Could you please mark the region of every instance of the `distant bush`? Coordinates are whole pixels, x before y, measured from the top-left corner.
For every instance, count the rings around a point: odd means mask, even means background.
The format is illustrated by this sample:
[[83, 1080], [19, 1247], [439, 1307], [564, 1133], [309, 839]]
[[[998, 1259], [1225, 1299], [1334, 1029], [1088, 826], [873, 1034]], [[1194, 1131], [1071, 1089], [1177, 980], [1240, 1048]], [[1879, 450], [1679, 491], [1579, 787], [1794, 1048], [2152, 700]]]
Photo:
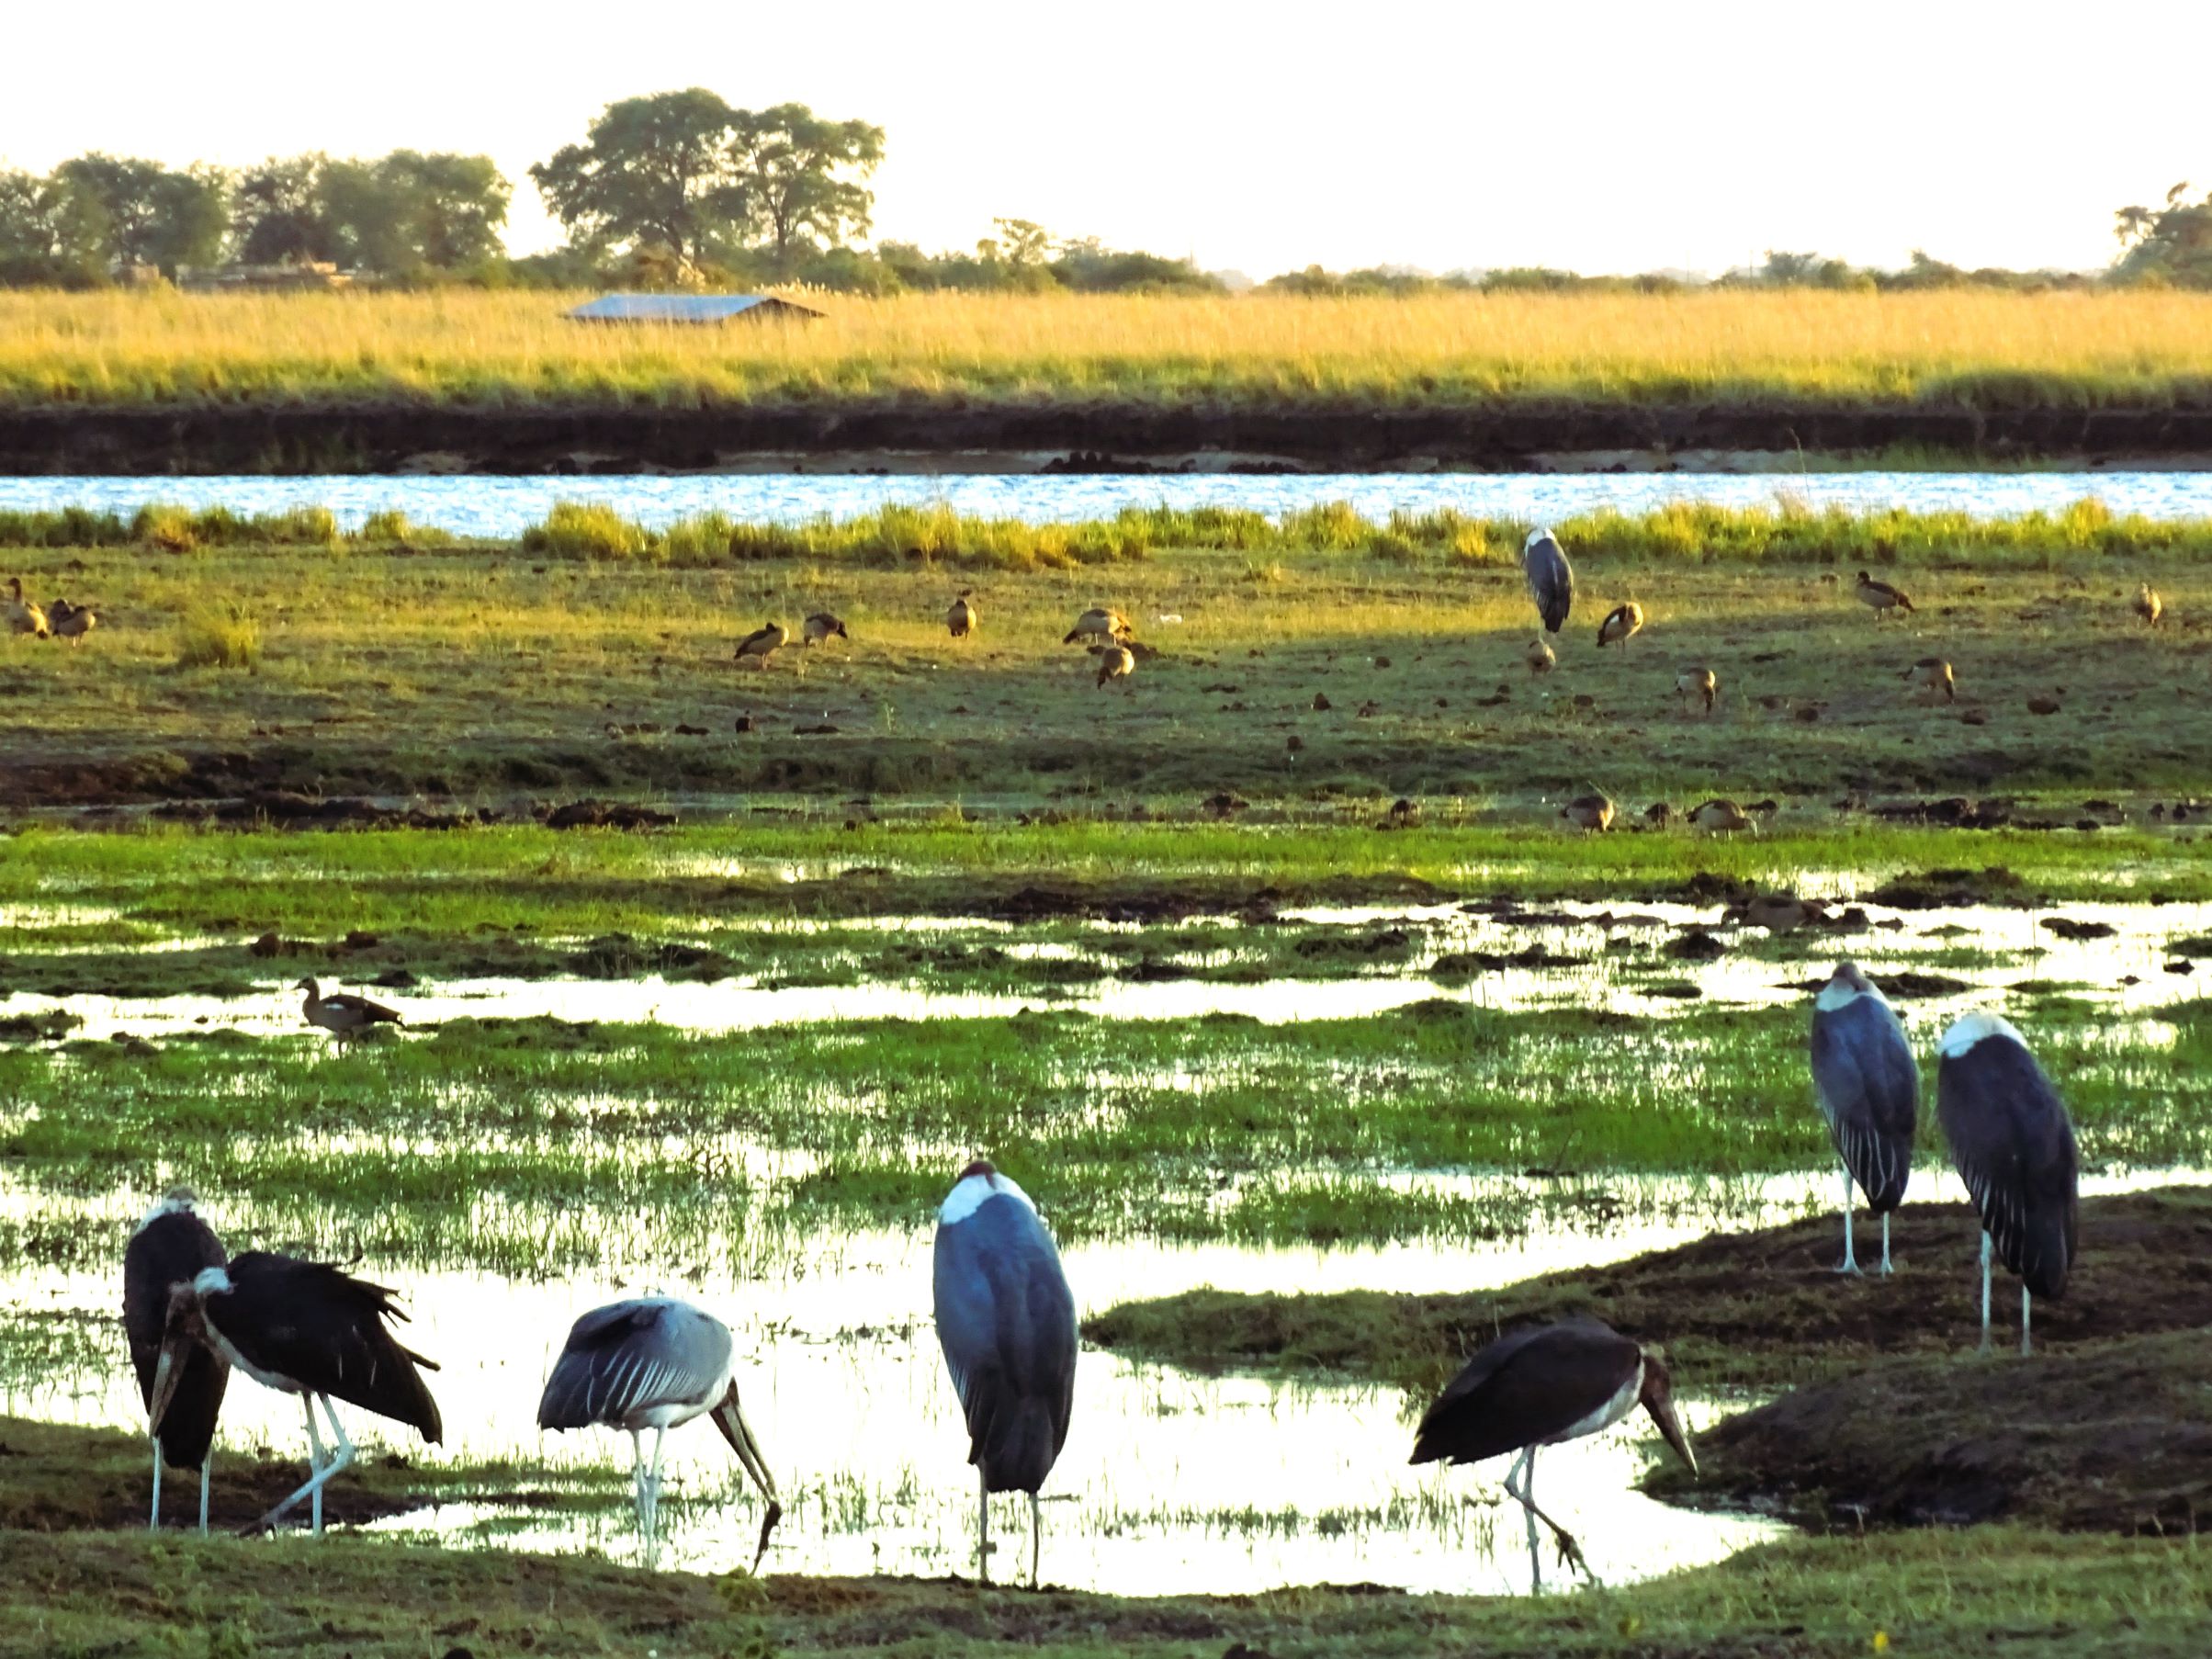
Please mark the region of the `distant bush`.
[[184, 554], [206, 547], [335, 547], [339, 542], [335, 515], [325, 506], [299, 506], [266, 514], [241, 515], [221, 505], [195, 509], [171, 504], [151, 503], [139, 509], [130, 523], [127, 540], [161, 551]]
[[350, 539], [358, 544], [387, 546], [412, 549], [423, 549], [450, 546], [452, 537], [438, 526], [418, 525], [412, 522], [403, 511], [386, 509], [369, 514]]
[[186, 615], [179, 627], [177, 661], [180, 668], [208, 667], [252, 670], [259, 665], [262, 644], [259, 624], [234, 604], [227, 606], [200, 608]]
[[543, 523], [525, 531], [522, 540], [523, 551], [567, 559], [634, 559], [654, 556], [657, 538], [641, 525], [621, 517], [613, 508], [603, 503], [557, 502]]

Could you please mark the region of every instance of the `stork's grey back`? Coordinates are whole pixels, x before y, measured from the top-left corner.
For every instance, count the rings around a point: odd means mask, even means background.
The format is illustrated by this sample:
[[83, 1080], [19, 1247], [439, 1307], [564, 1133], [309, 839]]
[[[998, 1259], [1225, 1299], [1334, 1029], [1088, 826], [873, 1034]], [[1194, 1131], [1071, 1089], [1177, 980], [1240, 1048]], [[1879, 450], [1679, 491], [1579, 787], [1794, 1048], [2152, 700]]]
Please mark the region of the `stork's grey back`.
[[937, 1230], [932, 1286], [938, 1333], [963, 1407], [971, 1440], [970, 1462], [980, 1467], [988, 1490], [1035, 1492], [1047, 1476], [1065, 1442], [1069, 1424], [1078, 1342], [1073, 1300], [1053, 1240], [1036, 1215], [1021, 1200], [1001, 1193], [986, 1199], [967, 1218]]

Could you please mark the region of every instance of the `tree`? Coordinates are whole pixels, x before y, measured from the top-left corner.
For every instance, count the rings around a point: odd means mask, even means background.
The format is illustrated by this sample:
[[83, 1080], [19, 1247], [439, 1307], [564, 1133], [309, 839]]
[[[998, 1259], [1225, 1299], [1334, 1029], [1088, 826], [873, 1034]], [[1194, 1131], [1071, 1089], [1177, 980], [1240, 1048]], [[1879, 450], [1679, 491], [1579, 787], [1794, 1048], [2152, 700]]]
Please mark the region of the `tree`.
[[339, 255], [335, 235], [324, 211], [323, 187], [329, 160], [318, 152], [286, 158], [273, 157], [243, 174], [236, 185], [231, 206], [231, 231], [239, 257], [247, 264], [262, 265], [306, 261], [335, 261]]
[[219, 257], [229, 225], [229, 178], [219, 170], [199, 165], [180, 174], [153, 162], [95, 153], [64, 161], [53, 175], [55, 184], [81, 198], [82, 225], [96, 225], [97, 255], [108, 265], [155, 265], [173, 274], [179, 265], [209, 264]]
[[694, 88], [614, 102], [589, 128], [585, 143], [565, 147], [529, 171], [550, 209], [580, 245], [602, 250], [624, 243], [659, 243], [683, 261], [695, 260], [717, 243], [739, 240], [747, 208], [730, 148], [739, 113], [710, 90]]
[[1021, 219], [999, 218], [993, 221], [1008, 262], [1019, 267], [1043, 267], [1049, 260], [1052, 238], [1040, 224]]
[[2168, 193], [2162, 209], [2132, 205], [2116, 212], [2116, 233], [2123, 248], [2114, 274], [2122, 281], [2162, 281], [2191, 288], [2212, 288], [2212, 193], [2200, 203], [2187, 202], [2188, 183], [2177, 183]]
[[745, 206], [748, 227], [765, 245], [779, 272], [785, 272], [796, 255], [866, 236], [874, 195], [853, 179], [868, 177], [884, 157], [885, 130], [860, 120], [830, 121], [817, 118], [806, 105], [784, 104], [761, 112], [735, 111], [730, 146], [733, 183]]
[[354, 160], [325, 163], [316, 188], [317, 218], [328, 235], [329, 257], [355, 268], [394, 276], [466, 269], [497, 258], [502, 251], [498, 231], [507, 213], [511, 188], [490, 157], [400, 151], [372, 162]]

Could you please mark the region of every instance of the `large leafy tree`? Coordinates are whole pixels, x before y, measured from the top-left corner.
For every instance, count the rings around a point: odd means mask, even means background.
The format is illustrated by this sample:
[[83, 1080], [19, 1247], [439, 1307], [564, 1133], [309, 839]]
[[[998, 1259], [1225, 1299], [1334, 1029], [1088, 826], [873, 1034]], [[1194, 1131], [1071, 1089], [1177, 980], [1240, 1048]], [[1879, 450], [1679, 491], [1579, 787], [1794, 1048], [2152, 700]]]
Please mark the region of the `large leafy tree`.
[[232, 233], [239, 257], [249, 264], [265, 265], [290, 262], [336, 260], [340, 250], [324, 210], [323, 186], [329, 161], [318, 152], [286, 158], [273, 157], [243, 174], [234, 190], [231, 208]]
[[709, 90], [694, 88], [617, 101], [590, 125], [585, 142], [566, 146], [529, 170], [548, 207], [579, 245], [604, 250], [622, 245], [660, 244], [683, 260], [695, 260], [714, 245], [741, 239], [747, 208], [729, 146], [739, 113]]
[[2190, 288], [2212, 288], [2212, 193], [2198, 204], [2187, 201], [2188, 183], [2177, 183], [2168, 193], [2162, 208], [2129, 207], [2117, 210], [2116, 233], [2123, 247], [2116, 273], [2123, 280], [2160, 279]]
[[745, 206], [749, 229], [782, 271], [798, 255], [866, 236], [874, 195], [861, 184], [883, 160], [885, 130], [861, 120], [833, 121], [818, 118], [803, 104], [784, 104], [761, 112], [737, 111], [729, 147], [736, 186]]
[[241, 257], [252, 263], [322, 259], [384, 275], [468, 268], [498, 257], [502, 251], [499, 231], [506, 217], [512, 190], [490, 157], [398, 151], [375, 161], [331, 160], [318, 153], [270, 161], [242, 177], [234, 198], [233, 228]]
[[181, 265], [208, 264], [219, 257], [229, 228], [229, 179], [220, 170], [198, 166], [178, 173], [152, 161], [111, 157], [97, 152], [65, 161], [56, 171], [52, 181], [73, 199], [77, 224], [88, 230], [96, 223], [97, 254], [109, 264], [152, 264], [172, 273]]

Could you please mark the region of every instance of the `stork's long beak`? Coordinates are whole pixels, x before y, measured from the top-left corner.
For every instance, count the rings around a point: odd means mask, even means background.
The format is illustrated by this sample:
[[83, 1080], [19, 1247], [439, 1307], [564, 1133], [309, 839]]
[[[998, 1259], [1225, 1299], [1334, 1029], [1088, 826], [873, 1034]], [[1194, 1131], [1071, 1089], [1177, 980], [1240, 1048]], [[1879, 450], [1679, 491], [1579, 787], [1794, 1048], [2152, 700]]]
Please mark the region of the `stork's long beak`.
[[165, 1333], [157, 1360], [149, 1409], [149, 1434], [157, 1438], [176, 1389], [181, 1382], [192, 1346], [192, 1340], [188, 1334], [179, 1329], [173, 1328]]
[[734, 1382], [712, 1414], [714, 1422], [732, 1449], [743, 1468], [768, 1501], [752, 1566], [756, 1572], [783, 1512], [764, 1455], [742, 1412]]
[[1681, 1424], [1670, 1394], [1663, 1394], [1646, 1402], [1647, 1408], [1666, 1443], [1680, 1456], [1694, 1476], [1698, 1473], [1698, 1466], [1690, 1442]]

